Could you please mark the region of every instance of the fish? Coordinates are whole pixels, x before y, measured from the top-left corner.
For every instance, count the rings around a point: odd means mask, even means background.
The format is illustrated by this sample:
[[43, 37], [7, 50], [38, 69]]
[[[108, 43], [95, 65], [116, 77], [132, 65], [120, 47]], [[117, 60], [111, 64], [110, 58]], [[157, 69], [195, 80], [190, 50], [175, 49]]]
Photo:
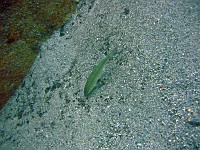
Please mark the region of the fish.
[[89, 75], [86, 82], [84, 89], [84, 94], [87, 98], [88, 97], [95, 87], [97, 82], [101, 76], [103, 71], [103, 69], [105, 65], [111, 57], [112, 58], [117, 52], [117, 48], [115, 48], [111, 53], [104, 58], [100, 60], [98, 64], [94, 67], [92, 71]]

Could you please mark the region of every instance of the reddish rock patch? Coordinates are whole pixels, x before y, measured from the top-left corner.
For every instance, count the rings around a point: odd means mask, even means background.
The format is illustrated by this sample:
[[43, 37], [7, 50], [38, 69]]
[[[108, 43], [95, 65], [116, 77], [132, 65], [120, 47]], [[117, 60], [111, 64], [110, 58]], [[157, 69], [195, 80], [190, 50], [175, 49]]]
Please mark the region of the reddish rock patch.
[[75, 3], [71, 0], [56, 0], [52, 1], [46, 0], [5, 0], [0, 2], [0, 65], [0, 110], [6, 102], [12, 95], [23, 79], [29, 70], [37, 55], [38, 51], [37, 47], [49, 37], [53, 29], [59, 28], [66, 20], [70, 18], [71, 14], [75, 9]]

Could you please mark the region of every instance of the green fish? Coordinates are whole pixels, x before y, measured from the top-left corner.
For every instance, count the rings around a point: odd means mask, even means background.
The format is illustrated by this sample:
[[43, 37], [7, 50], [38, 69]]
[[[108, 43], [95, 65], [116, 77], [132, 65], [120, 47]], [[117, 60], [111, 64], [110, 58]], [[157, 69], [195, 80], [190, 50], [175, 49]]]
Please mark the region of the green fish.
[[96, 85], [96, 84], [100, 77], [103, 71], [103, 69], [105, 65], [111, 57], [117, 53], [117, 49], [115, 48], [111, 53], [104, 58], [94, 67], [87, 80], [86, 84], [84, 88], [84, 94], [86, 97], [89, 96], [89, 95], [92, 91]]

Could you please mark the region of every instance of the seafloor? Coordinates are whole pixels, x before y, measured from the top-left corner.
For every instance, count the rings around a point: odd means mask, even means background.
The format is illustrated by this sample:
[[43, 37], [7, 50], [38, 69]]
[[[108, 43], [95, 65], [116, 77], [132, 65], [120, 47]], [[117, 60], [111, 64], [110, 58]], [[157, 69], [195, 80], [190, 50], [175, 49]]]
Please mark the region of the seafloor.
[[[50, 39], [42, 45], [40, 53], [30, 71], [14, 95], [0, 112], [0, 150], [57, 150], [79, 150], [100, 149], [127, 150], [131, 149], [174, 150], [198, 150], [200, 146], [200, 53], [200, 2], [196, 0], [156, 0], [152, 1], [142, 0], [106, 0], [86, 1], [82, 0], [79, 3], [71, 21], [64, 27], [53, 34]], [[83, 91], [87, 78], [93, 67], [114, 48], [118, 48], [118, 53], [106, 64], [104, 71], [96, 87], [88, 98], [84, 96]]]

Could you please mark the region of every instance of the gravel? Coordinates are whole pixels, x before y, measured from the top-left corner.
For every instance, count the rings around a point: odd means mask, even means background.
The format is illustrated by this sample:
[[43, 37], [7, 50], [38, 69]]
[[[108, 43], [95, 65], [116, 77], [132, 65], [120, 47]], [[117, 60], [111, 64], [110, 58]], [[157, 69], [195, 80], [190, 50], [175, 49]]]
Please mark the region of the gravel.
[[[200, 4], [198, 0], [159, 0], [152, 1], [142, 0], [80, 0], [71, 20], [53, 34], [41, 47], [41, 51], [23, 82], [9, 101], [0, 112], [0, 150], [36, 150], [57, 150], [74, 150], [105, 149], [121, 150], [138, 149], [162, 150], [171, 149], [186, 149], [195, 150], [200, 149], [200, 63]], [[117, 46], [118, 52], [106, 65], [97, 86], [89, 97], [84, 97], [83, 91], [86, 80], [94, 65], [112, 51]]]

